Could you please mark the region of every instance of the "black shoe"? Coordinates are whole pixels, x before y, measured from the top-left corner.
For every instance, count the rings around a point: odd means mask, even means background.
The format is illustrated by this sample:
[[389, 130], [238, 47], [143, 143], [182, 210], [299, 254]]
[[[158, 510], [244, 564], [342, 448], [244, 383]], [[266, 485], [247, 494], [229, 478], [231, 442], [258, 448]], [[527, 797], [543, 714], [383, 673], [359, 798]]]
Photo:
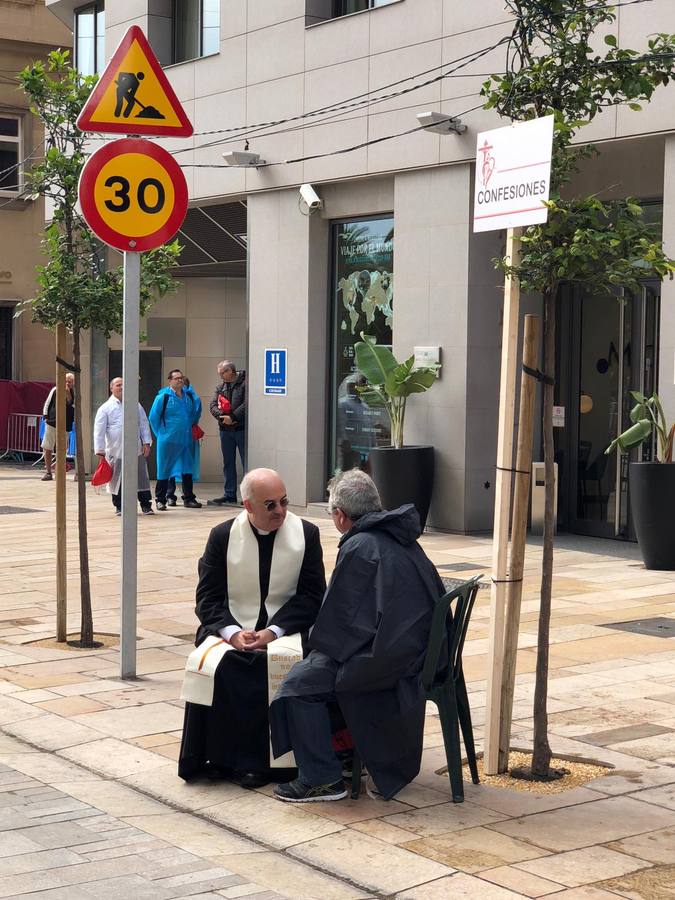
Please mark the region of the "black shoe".
[[115, 515], [117, 516], [121, 516], [121, 509], [117, 509], [116, 507], [115, 511]]
[[344, 799], [349, 794], [341, 780], [331, 784], [312, 786], [307, 785], [297, 779], [288, 783], [278, 785], [274, 790], [274, 796], [281, 801], [300, 803], [309, 802], [332, 801]]
[[141, 508], [142, 514], [147, 516], [149, 515], [153, 515], [155, 514], [151, 506], [146, 506], [148, 507], [143, 507]]
[[194, 509], [202, 508], [202, 504], [194, 499], [188, 499], [183, 501], [184, 507]]
[[167, 501], [166, 502], [167, 506], [171, 507], [175, 507], [177, 504], [176, 498], [174, 497], [167, 497]]
[[231, 780], [242, 787], [252, 789], [264, 786], [269, 783], [269, 779], [265, 774], [254, 772], [241, 772], [235, 770], [231, 776]]
[[230, 502], [227, 498], [223, 497], [218, 497], [211, 499], [207, 500], [207, 505], [211, 505], [220, 506], [224, 505]]
[[156, 502], [156, 507], [158, 511], [166, 511], [167, 507], [166, 503], [158, 500]]

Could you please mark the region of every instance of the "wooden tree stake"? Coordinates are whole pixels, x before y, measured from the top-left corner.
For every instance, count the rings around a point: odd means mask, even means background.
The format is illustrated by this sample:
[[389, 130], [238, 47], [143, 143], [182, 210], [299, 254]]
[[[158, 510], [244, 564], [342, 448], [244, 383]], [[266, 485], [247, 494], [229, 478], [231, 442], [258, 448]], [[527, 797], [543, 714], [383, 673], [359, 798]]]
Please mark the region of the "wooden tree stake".
[[[56, 496], [56, 636], [57, 642], [65, 642], [67, 637], [67, 558], [66, 535], [66, 429], [65, 384], [64, 370], [57, 361], [55, 371], [56, 393], [56, 439], [55, 456]], [[56, 356], [64, 359], [66, 351], [66, 328], [62, 323], [56, 326]]]
[[[520, 296], [519, 282], [507, 275], [505, 281], [499, 413], [493, 542], [493, 561], [487, 683], [484, 769], [486, 774], [498, 773], [501, 694], [504, 646], [504, 628], [510, 512], [511, 480], [513, 460], [513, 439], [515, 412], [515, 395]], [[521, 228], [508, 229], [506, 255], [511, 266], [518, 266], [520, 259], [520, 244]]]
[[[512, 517], [509, 575], [510, 581], [508, 585], [501, 698], [501, 714], [499, 752], [499, 772], [507, 772], [510, 747], [510, 739], [522, 591], [531, 472], [534, 429], [534, 413], [536, 394], [536, 381], [534, 376], [522, 371], [521, 376], [520, 404], [516, 460], [515, 487]], [[537, 367], [540, 326], [539, 317], [527, 314], [524, 320], [523, 365], [533, 370]]]

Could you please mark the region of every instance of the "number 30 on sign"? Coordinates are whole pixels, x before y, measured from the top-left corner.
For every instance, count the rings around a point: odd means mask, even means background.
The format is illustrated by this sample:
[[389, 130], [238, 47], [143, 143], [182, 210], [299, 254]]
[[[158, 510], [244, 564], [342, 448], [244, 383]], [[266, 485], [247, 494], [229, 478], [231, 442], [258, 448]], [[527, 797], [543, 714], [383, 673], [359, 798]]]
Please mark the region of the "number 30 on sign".
[[188, 189], [182, 170], [172, 155], [158, 145], [146, 140], [129, 138], [114, 141], [104, 146], [93, 154], [84, 167], [79, 181], [79, 197], [84, 217], [96, 235], [105, 243], [121, 251], [138, 252], [154, 249], [171, 240], [184, 220], [188, 203]]

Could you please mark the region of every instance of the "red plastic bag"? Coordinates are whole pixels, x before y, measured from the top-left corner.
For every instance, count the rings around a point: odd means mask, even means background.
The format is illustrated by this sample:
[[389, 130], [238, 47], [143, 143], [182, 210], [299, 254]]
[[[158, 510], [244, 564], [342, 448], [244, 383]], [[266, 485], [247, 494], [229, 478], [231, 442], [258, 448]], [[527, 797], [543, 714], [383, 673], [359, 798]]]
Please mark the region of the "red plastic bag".
[[105, 457], [102, 457], [98, 466], [92, 476], [91, 481], [92, 486], [101, 486], [110, 482], [113, 476], [113, 470]]
[[205, 433], [198, 424], [193, 424], [191, 432], [193, 440], [199, 440], [203, 438]]
[[231, 413], [232, 409], [230, 400], [222, 395], [219, 395], [218, 400], [218, 408], [222, 414], [228, 415]]

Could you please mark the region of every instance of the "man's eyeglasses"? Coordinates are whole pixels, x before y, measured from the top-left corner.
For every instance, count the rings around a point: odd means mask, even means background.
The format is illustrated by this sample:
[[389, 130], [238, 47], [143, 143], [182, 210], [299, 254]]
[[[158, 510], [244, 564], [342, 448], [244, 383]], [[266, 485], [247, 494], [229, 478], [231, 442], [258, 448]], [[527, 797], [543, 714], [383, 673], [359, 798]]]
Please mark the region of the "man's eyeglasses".
[[265, 508], [268, 512], [272, 512], [277, 506], [277, 505], [281, 508], [285, 508], [289, 505], [289, 501], [287, 497], [283, 497], [278, 501], [274, 500], [270, 500], [264, 501]]

